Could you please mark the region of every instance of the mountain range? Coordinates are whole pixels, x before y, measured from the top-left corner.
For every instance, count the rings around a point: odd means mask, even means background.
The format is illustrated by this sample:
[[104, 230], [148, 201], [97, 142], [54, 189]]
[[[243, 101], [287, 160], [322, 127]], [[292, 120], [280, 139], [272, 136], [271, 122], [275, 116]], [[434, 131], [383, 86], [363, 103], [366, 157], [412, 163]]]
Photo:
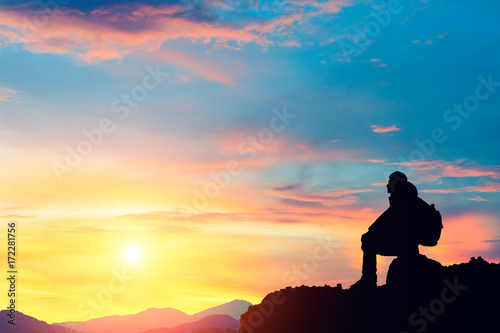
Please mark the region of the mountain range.
[[77, 331], [67, 328], [56, 325], [51, 325], [45, 322], [26, 315], [18, 311], [16, 314], [15, 325], [9, 324], [6, 319], [9, 312], [8, 310], [2, 310], [0, 313], [0, 332], [3, 333], [77, 333]]
[[[140, 333], [154, 329], [160, 329], [165, 330], [157, 332], [180, 333], [191, 333], [201, 329], [208, 329], [207, 333], [213, 328], [213, 333], [220, 329], [234, 332], [239, 326], [239, 318], [252, 304], [243, 300], [233, 300], [233, 301], [190, 315], [172, 308], [153, 308], [134, 314], [120, 316], [116, 315], [92, 319], [85, 321], [55, 323], [51, 325], [21, 313], [17, 311], [15, 327], [4, 320], [0, 321], [0, 332], [5, 333], [124, 333]], [[2, 310], [0, 314], [1, 318], [7, 318], [8, 310]]]
[[223, 330], [227, 332], [232, 332], [236, 333], [236, 331], [239, 327], [239, 321], [230, 316], [226, 315], [221, 315], [215, 314], [203, 318], [198, 321], [194, 322], [185, 323], [177, 326], [173, 328], [158, 328], [145, 331], [142, 333], [191, 333], [195, 332], [199, 333], [199, 330], [206, 329], [218, 329]]

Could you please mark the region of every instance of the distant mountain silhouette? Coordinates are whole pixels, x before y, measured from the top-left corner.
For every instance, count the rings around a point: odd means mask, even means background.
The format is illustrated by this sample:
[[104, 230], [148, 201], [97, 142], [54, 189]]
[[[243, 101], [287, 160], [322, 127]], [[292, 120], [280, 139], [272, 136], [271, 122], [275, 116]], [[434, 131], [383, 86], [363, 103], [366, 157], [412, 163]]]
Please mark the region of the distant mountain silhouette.
[[214, 328], [219, 329], [223, 329], [223, 331], [228, 328], [234, 331], [235, 333], [239, 326], [239, 321], [228, 315], [217, 315], [213, 315], [207, 316], [198, 321], [194, 322], [186, 323], [179, 325], [173, 328], [158, 328], [145, 331], [142, 333], [190, 333], [197, 332], [202, 329]]
[[197, 331], [193, 333], [237, 333], [237, 331], [230, 328], [223, 329], [221, 328], [205, 328], [203, 329], [197, 330]]
[[237, 331], [230, 328], [223, 329], [221, 328], [205, 328], [203, 329], [197, 330], [197, 331], [193, 333], [237, 333]]
[[171, 308], [165, 308], [161, 309], [153, 308], [135, 314], [120, 316], [108, 316], [89, 320], [81, 322], [66, 322], [53, 324], [68, 327], [69, 327], [84, 333], [140, 333], [144, 331], [156, 328], [172, 328], [182, 324], [201, 320], [204, 317], [216, 314], [223, 315], [227, 315], [237, 320], [240, 318], [241, 314], [247, 311], [248, 307], [252, 304], [243, 300], [233, 300], [233, 301], [190, 315], [178, 310]]
[[16, 312], [16, 317], [15, 326], [8, 323], [7, 321], [9, 317], [7, 316], [9, 311], [3, 309], [0, 313], [0, 332], [3, 333], [77, 333], [76, 331], [55, 325], [50, 325], [43, 321], [38, 320], [32, 317], [25, 315], [20, 312]]
[[118, 315], [102, 317], [81, 322], [74, 322], [54, 323], [58, 325], [71, 328], [84, 333], [139, 333], [152, 328], [163, 327], [173, 327], [181, 324], [190, 321], [190, 316], [182, 311], [171, 308], [165, 308], [161, 309], [151, 308], [135, 314], [120, 316]]
[[242, 300], [233, 300], [233, 301], [214, 307], [208, 309], [194, 314], [191, 316], [191, 320], [198, 320], [205, 317], [216, 314], [225, 314], [230, 316], [235, 319], [239, 320], [242, 314], [248, 310], [248, 307], [252, 305], [252, 303]]
[[274, 333], [278, 332], [295, 333], [349, 332], [353, 333], [364, 332], [403, 333], [418, 332], [433, 333], [498, 332], [500, 326], [498, 319], [500, 311], [500, 264], [488, 263], [480, 257], [471, 259], [468, 263], [443, 267], [437, 262], [420, 255], [409, 260], [395, 259], [389, 269], [386, 285], [372, 288], [348, 290], [328, 286], [287, 288], [267, 295], [260, 304], [251, 307], [241, 318], [238, 333]]

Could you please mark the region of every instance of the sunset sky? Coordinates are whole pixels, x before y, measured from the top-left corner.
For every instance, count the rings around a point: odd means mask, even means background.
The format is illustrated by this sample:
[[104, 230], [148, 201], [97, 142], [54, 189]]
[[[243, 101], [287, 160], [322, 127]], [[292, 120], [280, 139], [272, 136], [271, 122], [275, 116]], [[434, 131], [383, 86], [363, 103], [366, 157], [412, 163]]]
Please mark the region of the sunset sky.
[[[2, 1], [0, 8], [0, 150], [2, 158], [0, 196], [1, 244], [5, 244], [8, 222], [17, 221], [18, 311], [50, 323], [138, 312], [151, 307], [171, 307], [191, 313], [240, 298], [258, 304], [267, 293], [291, 285], [351, 285], [360, 277], [361, 263], [360, 236], [388, 206], [386, 185], [389, 174], [397, 169], [406, 173], [426, 202], [435, 203], [442, 214], [445, 228], [437, 248], [420, 248], [423, 254], [444, 264], [463, 262], [474, 256], [500, 262], [500, 6], [498, 1], [426, 1], [292, 0], [284, 1], [232, 0], [154, 1], [43, 0], [38, 1]], [[128, 261], [124, 252], [132, 245], [142, 251], [139, 261]], [[379, 284], [383, 284], [390, 258], [381, 258]], [[2, 310], [7, 303], [7, 282], [1, 279]], [[1, 248], [2, 271], [6, 274], [6, 245]]]

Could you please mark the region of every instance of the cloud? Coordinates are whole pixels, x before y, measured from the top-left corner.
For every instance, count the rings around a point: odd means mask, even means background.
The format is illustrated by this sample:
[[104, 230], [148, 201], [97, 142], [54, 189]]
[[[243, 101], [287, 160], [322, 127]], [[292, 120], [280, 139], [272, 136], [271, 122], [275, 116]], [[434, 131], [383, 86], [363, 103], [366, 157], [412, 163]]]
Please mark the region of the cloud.
[[420, 192], [429, 193], [435, 193], [444, 194], [455, 193], [460, 192], [456, 189], [422, 189], [424, 190], [420, 190]]
[[38, 216], [36, 215], [26, 215], [12, 214], [8, 214], [6, 215], [1, 215], [0, 218], [9, 219], [29, 218], [35, 218]]
[[500, 172], [498, 171], [480, 167], [479, 168], [469, 167], [465, 166], [451, 165], [445, 165], [440, 168], [440, 174], [444, 177], [491, 177], [495, 179], [500, 177]]
[[301, 7], [305, 7], [314, 8], [317, 12], [321, 13], [337, 13], [344, 7], [348, 6], [348, 2], [345, 0], [331, 0], [327, 1], [309, 0], [295, 0], [291, 1], [285, 1], [282, 3], [293, 6], [291, 8]]
[[[158, 6], [126, 4], [100, 8], [87, 13], [74, 9], [62, 8], [58, 11], [49, 13], [26, 6], [0, 10], [0, 20], [3, 26], [2, 31], [5, 39], [12, 43], [22, 43], [25, 49], [35, 53], [49, 53], [70, 55], [88, 63], [95, 63], [105, 60], [122, 58], [126, 55], [135, 52], [159, 50], [166, 41], [183, 40], [192, 43], [205, 44], [212, 43], [216, 45], [228, 47], [231, 42], [238, 46], [253, 43], [265, 46], [274, 43], [267, 38], [281, 36], [277, 41], [280, 46], [295, 47], [300, 44], [294, 37], [290, 36], [290, 28], [294, 28], [297, 22], [302, 22], [311, 16], [340, 11], [342, 7], [347, 5], [345, 1], [318, 2], [314, 1], [305, 1], [301, 2], [289, 2], [285, 12], [279, 14], [275, 13], [269, 20], [250, 17], [242, 23], [221, 21], [214, 18], [210, 20], [199, 18], [210, 14], [196, 15], [195, 7], [188, 3]], [[316, 9], [307, 13], [299, 9], [305, 5]], [[200, 10], [214, 10], [202, 7]]]
[[303, 184], [296, 183], [292, 183], [287, 185], [282, 185], [269, 189], [270, 193], [276, 195], [281, 201], [287, 205], [314, 208], [325, 208], [339, 206], [346, 206], [356, 204], [358, 199], [354, 194], [369, 192], [375, 191], [372, 189], [355, 189], [337, 188], [320, 190], [311, 192], [305, 190]]
[[417, 160], [405, 162], [397, 162], [393, 163], [382, 160], [370, 159], [369, 162], [378, 163], [382, 163], [388, 165], [396, 165], [403, 166], [411, 170], [413, 177], [417, 179], [417, 182], [428, 181], [440, 181], [441, 178], [446, 177], [456, 178], [473, 177], [488, 177], [494, 179], [500, 178], [500, 166], [493, 165], [491, 166], [476, 166], [472, 163], [467, 163], [462, 159], [453, 161], [437, 160]]
[[22, 91], [18, 91], [8, 88], [4, 87], [0, 87], [0, 102], [4, 102], [15, 101], [20, 99], [21, 98], [16, 95]]
[[363, 229], [376, 219], [377, 215], [372, 209], [368, 208], [360, 209], [356, 207], [326, 205], [320, 201], [300, 200], [285, 198], [280, 198], [276, 201], [272, 202], [260, 203], [254, 202], [255, 198], [253, 197], [246, 200], [245, 211], [239, 210], [228, 210], [220, 211], [214, 210], [164, 211], [146, 212], [142, 214], [126, 215], [120, 217], [133, 219], [139, 221], [150, 221], [155, 223], [148, 224], [153, 228], [161, 228], [166, 223], [182, 221], [187, 222], [207, 224], [216, 224], [241, 222], [265, 224], [268, 223], [301, 223], [319, 226], [324, 225], [330, 226], [335, 225], [340, 228], [349, 229]]
[[[223, 158], [227, 160], [236, 159], [243, 168], [250, 167], [274, 167], [288, 163], [316, 163], [337, 161], [352, 162], [360, 161], [357, 156], [360, 152], [353, 150], [332, 149], [306, 142], [299, 142], [283, 133], [276, 134], [270, 139], [261, 135], [264, 128], [254, 130], [238, 130], [226, 131], [220, 134], [216, 141], [217, 150], [219, 153], [218, 159]], [[257, 139], [262, 136], [265, 140]]]
[[378, 163], [384, 163], [385, 165], [386, 161], [387, 160], [377, 159], [368, 159], [367, 162]]
[[199, 193], [196, 201], [186, 200], [178, 206], [179, 210], [163, 211], [152, 211], [126, 216], [134, 219], [157, 222], [158, 226], [165, 223], [180, 221], [206, 224], [235, 223], [242, 222], [264, 224], [271, 223], [300, 223], [318, 226], [330, 226], [335, 225], [339, 228], [347, 229], [366, 228], [376, 217], [378, 208], [374, 210], [366, 207], [359, 207], [357, 194], [370, 192], [374, 189], [361, 189], [333, 188], [318, 190], [306, 190], [302, 183], [285, 183], [269, 187], [257, 184], [243, 184], [239, 186], [224, 187], [218, 196], [211, 199], [205, 207], [197, 204], [202, 197]]
[[305, 201], [293, 199], [286, 198], [282, 198], [282, 202], [286, 203], [288, 205], [302, 207], [313, 208], [317, 208], [324, 207], [323, 203], [318, 201]]
[[[249, 9], [248, 4], [239, 3], [228, 6], [213, 6], [209, 3], [194, 4], [189, 2], [181, 2], [155, 6], [128, 2], [97, 8], [83, 4], [76, 4], [70, 7], [64, 6], [56, 10], [46, 11], [31, 5], [22, 5], [0, 9], [0, 48], [16, 43], [32, 53], [47, 53], [70, 56], [85, 63], [94, 64], [109, 60], [121, 59], [128, 55], [139, 55], [153, 53], [172, 64], [187, 69], [208, 80], [231, 86], [235, 85], [234, 75], [238, 72], [238, 68], [229, 68], [220, 62], [201, 61], [201, 57], [165, 49], [167, 42], [176, 41], [187, 44], [194, 44], [210, 48], [224, 47], [239, 50], [242, 46], [252, 43], [267, 48], [270, 44], [282, 47], [297, 47], [301, 45], [297, 31], [313, 34], [315, 26], [309, 22], [318, 15], [330, 15], [338, 12], [348, 4], [345, 0], [340, 1], [290, 1], [272, 5], [280, 7], [278, 11], [260, 6], [259, 11], [269, 11], [269, 15], [244, 14]], [[227, 19], [219, 15], [221, 11], [225, 13], [230, 8], [235, 17]], [[0, 101], [6, 99], [0, 94]]]
[[165, 60], [169, 63], [188, 69], [210, 81], [216, 82], [230, 86], [235, 86], [234, 76], [237, 70], [228, 68], [228, 65], [214, 61], [208, 61], [185, 53], [169, 51], [157, 51], [155, 54], [161, 59]]
[[[243, 20], [226, 21], [211, 14], [215, 8], [203, 4], [200, 8], [186, 1], [176, 4], [156, 6], [140, 4], [126, 4], [103, 7], [89, 11], [63, 7], [57, 11], [47, 12], [33, 6], [19, 6], [8, 9], [0, 9], [0, 47], [12, 44], [21, 44], [24, 49], [34, 53], [47, 53], [70, 56], [86, 63], [93, 64], [108, 60], [121, 59], [127, 55], [153, 53], [172, 64], [188, 69], [208, 80], [234, 86], [234, 76], [237, 71], [217, 62], [202, 61], [200, 57], [165, 49], [165, 42], [178, 41], [210, 47], [227, 47], [237, 50], [242, 46], [252, 43], [266, 47], [273, 44], [283, 47], [297, 47], [301, 44], [291, 32], [296, 29], [308, 30], [307, 25], [299, 28], [297, 24], [306, 22], [314, 16], [337, 12], [348, 3], [344, 1], [319, 2], [315, 1], [292, 1], [278, 6], [283, 6], [283, 12], [276, 12], [267, 19], [245, 15]], [[7, 100], [0, 91], [0, 100]], [[308, 8], [307, 13], [301, 8]]]
[[[451, 193], [472, 192], [483, 192], [487, 193], [494, 192], [500, 192], [500, 183], [488, 182], [484, 184], [463, 187], [459, 188], [441, 189], [424, 189], [419, 192], [436, 193], [440, 193], [447, 194]], [[479, 197], [468, 200], [483, 201], [487, 201]]]
[[241, 45], [252, 42], [259, 44], [264, 43], [264, 39], [257, 34], [229, 25], [218, 25], [195, 20], [180, 15], [182, 8], [176, 5], [156, 7], [147, 6], [125, 7], [115, 7], [99, 10], [95, 10], [87, 14], [73, 10], [62, 9], [51, 17], [45, 15], [46, 21], [37, 25], [35, 20], [28, 19], [44, 13], [28, 9], [20, 10], [0, 10], [0, 20], [4, 26], [17, 33], [16, 37], [11, 37], [11, 42], [22, 43], [24, 48], [35, 53], [49, 53], [70, 55], [87, 63], [95, 63], [105, 60], [122, 58], [126, 55], [135, 52], [147, 52], [159, 50], [165, 41], [178, 40], [185, 40], [195, 43], [205, 44], [212, 42], [216, 44], [225, 45], [231, 41]]
[[272, 188], [272, 191], [286, 191], [298, 189], [303, 187], [303, 185], [299, 183], [289, 183], [291, 184], [282, 185]]
[[475, 201], [489, 201], [485, 199], [484, 199], [480, 196], [475, 196], [477, 197], [469, 198], [468, 199], [468, 200]]
[[373, 132], [380, 133], [385, 133], [390, 132], [399, 131], [402, 130], [395, 125], [393, 125], [386, 127], [375, 125], [371, 125], [370, 127]]

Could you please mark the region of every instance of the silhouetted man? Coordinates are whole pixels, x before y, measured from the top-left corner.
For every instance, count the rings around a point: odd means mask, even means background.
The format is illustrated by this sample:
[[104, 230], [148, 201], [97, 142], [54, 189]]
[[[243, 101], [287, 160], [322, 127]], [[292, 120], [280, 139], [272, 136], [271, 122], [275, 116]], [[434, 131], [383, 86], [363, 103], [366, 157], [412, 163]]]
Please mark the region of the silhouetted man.
[[356, 289], [362, 287], [376, 287], [377, 283], [376, 266], [376, 255], [393, 256], [413, 256], [419, 254], [418, 243], [415, 230], [416, 226], [416, 208], [418, 205], [418, 192], [415, 186], [408, 181], [406, 176], [403, 172], [396, 171], [390, 175], [387, 186], [387, 190], [390, 195], [389, 200], [390, 206], [369, 228], [367, 233], [363, 234], [361, 240], [362, 244], [363, 256], [362, 276], [360, 280], [350, 287]]

